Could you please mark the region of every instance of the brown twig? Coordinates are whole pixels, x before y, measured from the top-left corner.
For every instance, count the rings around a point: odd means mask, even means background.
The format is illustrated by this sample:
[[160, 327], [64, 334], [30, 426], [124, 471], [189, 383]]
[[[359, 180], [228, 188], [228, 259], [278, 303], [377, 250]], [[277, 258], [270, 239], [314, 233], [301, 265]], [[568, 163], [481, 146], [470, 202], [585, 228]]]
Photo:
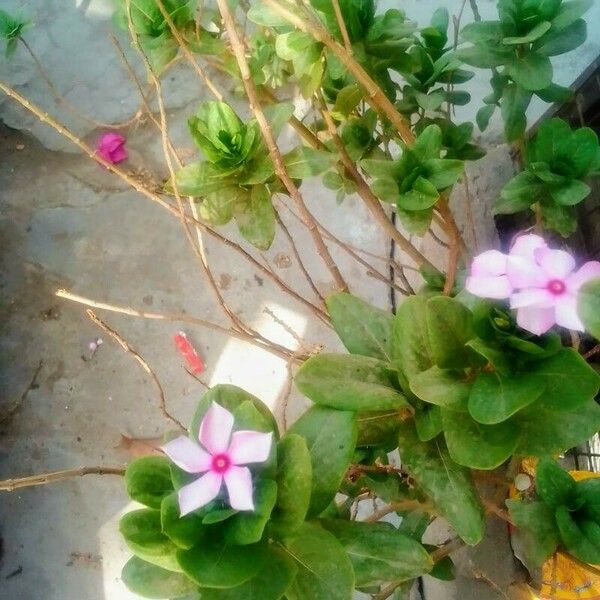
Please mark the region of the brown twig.
[[448, 556], [454, 552], [465, 546], [465, 542], [459, 538], [455, 538], [434, 550], [431, 554], [432, 559], [434, 563], [436, 563]]
[[415, 137], [408, 122], [396, 109], [392, 103], [365, 70], [344, 47], [338, 42], [319, 24], [312, 19], [302, 18], [276, 0], [265, 0], [267, 4], [297, 28], [309, 34], [329, 48], [334, 55], [344, 64], [359, 83], [367, 92], [366, 100], [380, 115], [389, 119], [403, 141], [408, 144], [413, 144]]
[[450, 295], [454, 287], [458, 266], [458, 261], [461, 250], [461, 237], [457, 226], [444, 198], [441, 198], [437, 206], [438, 210], [444, 219], [447, 226], [450, 240], [450, 245], [446, 278], [443, 291], [444, 295]]
[[308, 358], [307, 356], [299, 355], [294, 359], [296, 353], [289, 349], [279, 345], [273, 344], [266, 346], [257, 342], [251, 335], [234, 329], [222, 326], [216, 323], [182, 313], [169, 314], [148, 312], [135, 309], [102, 302], [71, 293], [63, 289], [58, 289], [55, 296], [98, 309], [151, 320], [159, 320], [175, 322], [184, 322], [204, 327], [247, 342], [257, 345], [262, 348], [285, 360], [293, 359], [302, 362]]
[[48, 484], [64, 480], [75, 477], [79, 477], [87, 475], [116, 475], [123, 476], [125, 473], [125, 469], [117, 467], [98, 467], [83, 467], [35, 475], [19, 478], [14, 478], [0, 481], [0, 491], [6, 491], [11, 492], [17, 489]]
[[38, 366], [34, 371], [31, 379], [19, 398], [0, 418], [0, 425], [12, 418], [13, 416], [22, 405], [31, 389], [32, 389], [40, 372], [44, 362], [40, 359]]
[[164, 416], [180, 428], [185, 431], [186, 427], [167, 410], [164, 391], [158, 378], [154, 372], [140, 354], [127, 343], [122, 336], [99, 318], [91, 309], [87, 309], [86, 312], [88, 318], [117, 342], [122, 347], [124, 351], [132, 355], [135, 360], [139, 363], [142, 368], [152, 379], [157, 389], [159, 398], [159, 407]]
[[419, 509], [431, 513], [435, 511], [431, 505], [415, 500], [410, 499], [407, 500], [391, 503], [381, 509], [376, 511], [364, 520], [366, 522], [376, 522], [385, 516], [393, 512], [413, 510]]
[[338, 0], [331, 0], [338, 25], [341, 33], [345, 49], [351, 57], [353, 54], [352, 45], [348, 33], [339, 2]]
[[587, 359], [591, 358], [597, 354], [600, 353], [600, 344], [597, 344], [596, 346], [591, 349], [583, 355], [583, 358], [587, 360]]
[[308, 228], [319, 255], [323, 260], [338, 287], [342, 290], [348, 290], [348, 287], [323, 240], [312, 215], [308, 209], [299, 190], [287, 172], [282, 156], [277, 145], [271, 128], [261, 107], [257, 90], [252, 80], [251, 75], [243, 46], [238, 35], [232, 13], [226, 0], [216, 0], [228, 33], [230, 42], [240, 70], [244, 86], [250, 105], [269, 151], [278, 178], [282, 181], [300, 213]]
[[382, 588], [380, 592], [372, 596], [372, 600], [385, 600], [391, 596], [401, 585], [407, 581], [406, 579], [402, 579], [397, 581], [393, 582]]
[[428, 259], [411, 244], [393, 225], [383, 209], [379, 200], [373, 193], [367, 183], [358, 170], [354, 162], [350, 157], [342, 141], [337, 133], [337, 129], [325, 102], [322, 96], [318, 95], [319, 108], [327, 126], [330, 135], [337, 149], [344, 167], [356, 186], [358, 193], [377, 222], [389, 237], [419, 266], [423, 265], [432, 266]]
[[[134, 177], [130, 175], [117, 166], [103, 159], [87, 144], [78, 138], [65, 127], [19, 93], [0, 81], [0, 90], [27, 109], [39, 119], [53, 128], [79, 148], [88, 156], [104, 167], [110, 172], [116, 175], [145, 197], [165, 209], [176, 217], [180, 217], [180, 211], [158, 195], [147, 188]], [[327, 322], [328, 318], [326, 314], [291, 288], [282, 280], [258, 261], [238, 244], [227, 238], [192, 216], [186, 215], [186, 220], [199, 227], [209, 235], [218, 240], [242, 256], [284, 291], [315, 312], [321, 318]]]

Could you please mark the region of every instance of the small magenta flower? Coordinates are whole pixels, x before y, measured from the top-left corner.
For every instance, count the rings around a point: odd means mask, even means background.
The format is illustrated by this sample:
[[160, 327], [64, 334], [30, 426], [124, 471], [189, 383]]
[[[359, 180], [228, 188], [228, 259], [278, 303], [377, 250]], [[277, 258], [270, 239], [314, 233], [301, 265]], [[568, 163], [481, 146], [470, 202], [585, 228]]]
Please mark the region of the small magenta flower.
[[589, 280], [600, 276], [600, 262], [596, 261], [587, 262], [576, 271], [574, 258], [566, 251], [550, 249], [544, 239], [536, 235], [530, 234], [518, 237], [507, 256], [495, 250], [485, 252], [475, 258], [472, 265], [471, 272], [466, 282], [466, 289], [476, 296], [495, 299], [509, 299], [511, 308], [517, 309], [517, 323], [524, 329], [537, 335], [543, 335], [555, 324], [574, 330], [585, 331], [577, 312], [577, 297], [580, 287]]
[[128, 158], [128, 153], [125, 147], [126, 138], [119, 134], [114, 132], [109, 132], [101, 135], [97, 142], [97, 152], [99, 156], [108, 162], [115, 164], [122, 162]]
[[232, 433], [235, 418], [228, 410], [213, 402], [203, 418], [199, 430], [199, 440], [203, 448], [186, 436], [180, 436], [165, 445], [161, 448], [174, 463], [188, 473], [204, 475], [191, 483], [184, 486], [179, 490], [178, 495], [181, 517], [204, 506], [218, 496], [224, 482], [226, 487], [231, 508], [242, 511], [254, 511], [252, 480], [250, 470], [242, 465], [264, 462], [269, 457], [272, 441], [272, 434], [245, 430]]

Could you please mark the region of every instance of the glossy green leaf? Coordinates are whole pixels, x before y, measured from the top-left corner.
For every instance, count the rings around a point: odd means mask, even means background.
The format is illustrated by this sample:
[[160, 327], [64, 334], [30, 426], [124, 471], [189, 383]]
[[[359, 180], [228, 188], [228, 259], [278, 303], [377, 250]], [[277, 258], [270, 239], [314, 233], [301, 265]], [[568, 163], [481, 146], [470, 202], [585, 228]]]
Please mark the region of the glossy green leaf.
[[311, 458], [312, 474], [311, 500], [309, 510], [309, 515], [317, 515], [323, 511], [334, 498], [345, 475], [352, 458], [356, 444], [357, 434], [356, 415], [352, 412], [335, 410], [317, 406], [310, 409], [290, 428], [289, 432], [302, 436], [305, 440]]
[[295, 578], [298, 569], [293, 559], [283, 551], [270, 545], [266, 560], [266, 564], [256, 576], [236, 587], [225, 589], [201, 588], [201, 600], [279, 600]]
[[530, 30], [526, 35], [520, 36], [512, 36], [503, 38], [502, 43], [506, 45], [520, 45], [534, 42], [543, 36], [551, 27], [551, 23], [547, 21], [541, 21]]
[[337, 538], [342, 545], [352, 564], [355, 575], [355, 585], [360, 588], [379, 584], [383, 581], [392, 581], [417, 577], [429, 572], [434, 565], [430, 555], [420, 543], [396, 530], [392, 525], [385, 523], [370, 523], [340, 520], [323, 520], [322, 525]]
[[470, 23], [463, 27], [460, 33], [462, 39], [476, 44], [492, 42], [499, 43], [503, 36], [501, 24], [499, 21], [482, 21]]
[[575, 480], [553, 460], [548, 458], [541, 459], [536, 468], [536, 488], [538, 496], [551, 508], [555, 509], [559, 506], [563, 505], [570, 507], [575, 495]]
[[583, 182], [578, 180], [572, 180], [560, 185], [552, 188], [550, 191], [552, 198], [559, 204], [566, 206], [573, 206], [583, 201], [591, 192], [590, 186]]
[[575, 487], [576, 497], [584, 503], [581, 508], [581, 512], [586, 518], [594, 521], [600, 524], [600, 478], [595, 477], [577, 481]]
[[293, 433], [287, 433], [281, 440], [278, 446], [277, 498], [271, 521], [274, 528], [281, 534], [288, 534], [299, 528], [304, 522], [310, 503], [312, 484], [312, 474], [311, 457], [304, 438]]
[[411, 189], [400, 194], [397, 198], [396, 202], [398, 207], [405, 210], [415, 211], [427, 209], [433, 206], [437, 201], [439, 197], [439, 193], [434, 184], [420, 175], [414, 182]]
[[442, 409], [442, 419], [445, 438], [450, 455], [454, 461], [461, 465], [475, 469], [487, 470], [496, 468], [512, 455], [519, 444], [520, 432], [512, 421], [507, 421], [494, 425], [485, 425], [475, 421], [468, 414]]
[[125, 483], [128, 495], [131, 499], [141, 503], [148, 507], [157, 509], [160, 508], [162, 500], [172, 492], [173, 488], [170, 471], [170, 462], [167, 458], [159, 456], [146, 456], [138, 459], [130, 463], [127, 468], [125, 474]]
[[345, 292], [338, 292], [331, 295], [326, 299], [327, 307], [334, 328], [344, 345], [350, 353], [371, 357], [391, 362], [391, 343], [393, 316], [390, 312], [377, 308], [357, 297]]
[[225, 539], [228, 543], [235, 545], [246, 545], [253, 544], [260, 541], [263, 536], [264, 529], [270, 517], [276, 501], [277, 495], [277, 484], [273, 480], [265, 479], [255, 484], [254, 491], [254, 511], [241, 511], [236, 514], [226, 521], [224, 525]]
[[223, 176], [215, 166], [206, 161], [198, 161], [185, 166], [176, 173], [176, 182], [179, 193], [186, 196], [203, 197], [222, 188], [231, 184], [231, 181]]
[[527, 502], [516, 500], [506, 500], [510, 516], [517, 529], [516, 534], [519, 539], [526, 557], [535, 566], [541, 566], [555, 551], [559, 543], [559, 537], [552, 510], [545, 504], [541, 502]]
[[173, 493], [162, 500], [160, 519], [162, 532], [173, 542], [178, 546], [182, 548], [191, 548], [202, 538], [205, 533], [203, 525], [203, 516], [197, 512], [193, 512], [183, 517], [180, 516], [180, 510], [177, 493]]
[[472, 350], [465, 344], [474, 336], [471, 311], [455, 299], [445, 296], [438, 296], [428, 299], [426, 306], [426, 317], [429, 341], [433, 360], [440, 368], [463, 368], [469, 365], [472, 360]]
[[415, 412], [415, 424], [417, 433], [420, 440], [425, 442], [433, 439], [439, 435], [443, 429], [442, 416], [441, 407], [428, 405], [427, 406]]
[[263, 185], [254, 185], [251, 190], [249, 203], [245, 206], [243, 210], [236, 212], [235, 216], [239, 230], [243, 237], [253, 245], [260, 250], [266, 251], [270, 248], [275, 235], [276, 223], [275, 211], [272, 204], [271, 195], [267, 187]]
[[513, 80], [520, 86], [526, 90], [535, 90], [547, 88], [552, 82], [553, 69], [549, 57], [531, 51], [521, 58], [517, 58], [509, 66], [508, 73]]
[[357, 446], [372, 446], [383, 445], [388, 444], [391, 438], [395, 439], [400, 419], [403, 417], [405, 411], [391, 410], [386, 411], [370, 411], [358, 414], [357, 419], [358, 433]]
[[559, 31], [551, 31], [543, 38], [539, 40], [535, 47], [537, 53], [547, 56], [555, 56], [569, 52], [577, 48], [585, 42], [587, 35], [587, 31], [586, 22], [582, 19], [578, 19], [567, 27]]
[[456, 410], [465, 411], [469, 400], [472, 384], [466, 380], [464, 373], [448, 369], [441, 369], [436, 366], [434, 366], [429, 369], [413, 376], [409, 379], [411, 391], [420, 399], [426, 402], [446, 408]]
[[437, 509], [451, 524], [462, 539], [469, 545], [474, 545], [480, 542], [483, 537], [485, 529], [485, 522], [483, 510], [468, 471], [454, 462], [450, 457], [442, 442], [436, 440], [426, 443], [419, 441], [412, 423], [403, 423], [399, 435], [399, 448], [402, 464], [418, 485], [431, 499]]
[[330, 168], [333, 164], [333, 155], [329, 152], [301, 146], [296, 148], [284, 156], [284, 165], [289, 176], [293, 179], [302, 179], [322, 174]]
[[440, 191], [455, 184], [464, 172], [464, 165], [463, 161], [454, 159], [429, 159], [423, 163], [427, 173], [427, 180]]
[[400, 192], [399, 191], [398, 185], [395, 180], [389, 177], [379, 178], [374, 181], [371, 186], [372, 191], [382, 202], [396, 203], [398, 200]]
[[352, 565], [343, 547], [332, 534], [315, 524], [306, 522], [295, 535], [286, 539], [284, 543], [287, 550], [297, 563], [298, 571], [297, 575], [290, 587], [286, 591], [286, 599], [294, 600], [347, 600], [352, 596], [355, 580]]
[[168, 537], [163, 534], [161, 526], [161, 515], [159, 510], [149, 509], [142, 509], [126, 513], [120, 520], [119, 529], [127, 545], [139, 558], [170, 571], [181, 571], [176, 558], [177, 547]]
[[492, 104], [481, 107], [476, 114], [476, 121], [479, 128], [482, 132], [486, 130], [489, 124], [491, 118], [496, 108], [496, 104]]
[[593, 336], [600, 340], [600, 276], [586, 283], [580, 289], [578, 297], [578, 313], [585, 326], [586, 330], [590, 332]]
[[[508, 141], [513, 141], [524, 135], [527, 123], [526, 114], [527, 109], [531, 100], [531, 92], [521, 86], [512, 83], [505, 86], [500, 101], [501, 112], [504, 123], [504, 127], [505, 135]], [[521, 70], [517, 69], [520, 76], [525, 77], [525, 69]], [[546, 88], [550, 81], [544, 85], [542, 85], [536, 89]], [[537, 83], [544, 83], [544, 78], [540, 77]]]
[[269, 556], [266, 543], [262, 543], [240, 546], [227, 544], [222, 540], [208, 538], [198, 545], [188, 550], [178, 550], [177, 558], [183, 572], [200, 587], [223, 588], [233, 588], [240, 585], [256, 576], [264, 567]]
[[294, 379], [299, 390], [317, 404], [335, 409], [360, 411], [371, 410], [383, 410], [395, 408], [406, 408], [410, 406], [402, 393], [395, 388], [395, 373], [390, 364], [373, 358], [353, 355], [320, 353], [309, 358], [299, 369]]
[[[600, 563], [600, 543], [596, 544], [594, 540], [589, 539], [586, 534], [583, 527], [576, 522], [573, 515], [566, 506], [559, 506], [555, 512], [555, 517], [561, 540], [568, 552], [581, 561], [586, 563], [595, 565]], [[595, 529], [591, 529], [592, 535], [595, 533]], [[600, 536], [597, 541], [600, 542]]]
[[552, 20], [553, 30], [559, 31], [569, 26], [589, 10], [593, 5], [593, 0], [572, 0], [563, 2], [555, 18]]
[[199, 214], [202, 219], [212, 225], [223, 225], [228, 223], [233, 217], [238, 208], [242, 210], [247, 206], [249, 199], [249, 195], [248, 190], [234, 185], [230, 185], [205, 195], [203, 199], [199, 204]]
[[127, 562], [123, 568], [121, 576], [122, 581], [131, 592], [141, 597], [160, 600], [167, 598], [174, 599], [184, 597], [196, 591], [196, 585], [183, 574], [164, 569], [134, 556]]
[[351, 84], [344, 87], [338, 92], [335, 103], [331, 111], [332, 116], [338, 120], [342, 120], [348, 117], [353, 110], [358, 106], [362, 98], [362, 92], [358, 84]]
[[479, 423], [491, 425], [505, 421], [518, 411], [532, 403], [541, 396], [547, 386], [544, 379], [529, 373], [505, 376], [496, 371], [494, 372], [480, 372], [473, 385], [468, 403], [469, 414]]

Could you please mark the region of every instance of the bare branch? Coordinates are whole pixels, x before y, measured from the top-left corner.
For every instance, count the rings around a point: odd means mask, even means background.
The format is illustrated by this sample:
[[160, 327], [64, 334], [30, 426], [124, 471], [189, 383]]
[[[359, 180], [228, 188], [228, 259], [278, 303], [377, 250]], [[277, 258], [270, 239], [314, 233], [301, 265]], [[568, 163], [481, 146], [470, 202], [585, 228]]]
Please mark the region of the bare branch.
[[48, 484], [76, 477], [94, 474], [95, 475], [116, 475], [123, 476], [125, 473], [125, 469], [117, 467], [98, 467], [84, 467], [47, 473], [20, 478], [16, 478], [0, 481], [0, 491], [6, 491], [11, 492], [15, 490], [23, 488]]

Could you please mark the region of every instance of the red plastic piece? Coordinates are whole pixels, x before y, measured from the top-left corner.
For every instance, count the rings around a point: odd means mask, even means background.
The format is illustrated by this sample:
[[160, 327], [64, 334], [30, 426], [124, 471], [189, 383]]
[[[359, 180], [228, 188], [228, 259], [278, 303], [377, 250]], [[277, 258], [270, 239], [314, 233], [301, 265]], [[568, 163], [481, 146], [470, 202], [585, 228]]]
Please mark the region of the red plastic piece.
[[195, 375], [202, 373], [205, 369], [205, 365], [188, 339], [184, 332], [181, 331], [173, 337], [177, 348], [187, 362], [190, 372]]

